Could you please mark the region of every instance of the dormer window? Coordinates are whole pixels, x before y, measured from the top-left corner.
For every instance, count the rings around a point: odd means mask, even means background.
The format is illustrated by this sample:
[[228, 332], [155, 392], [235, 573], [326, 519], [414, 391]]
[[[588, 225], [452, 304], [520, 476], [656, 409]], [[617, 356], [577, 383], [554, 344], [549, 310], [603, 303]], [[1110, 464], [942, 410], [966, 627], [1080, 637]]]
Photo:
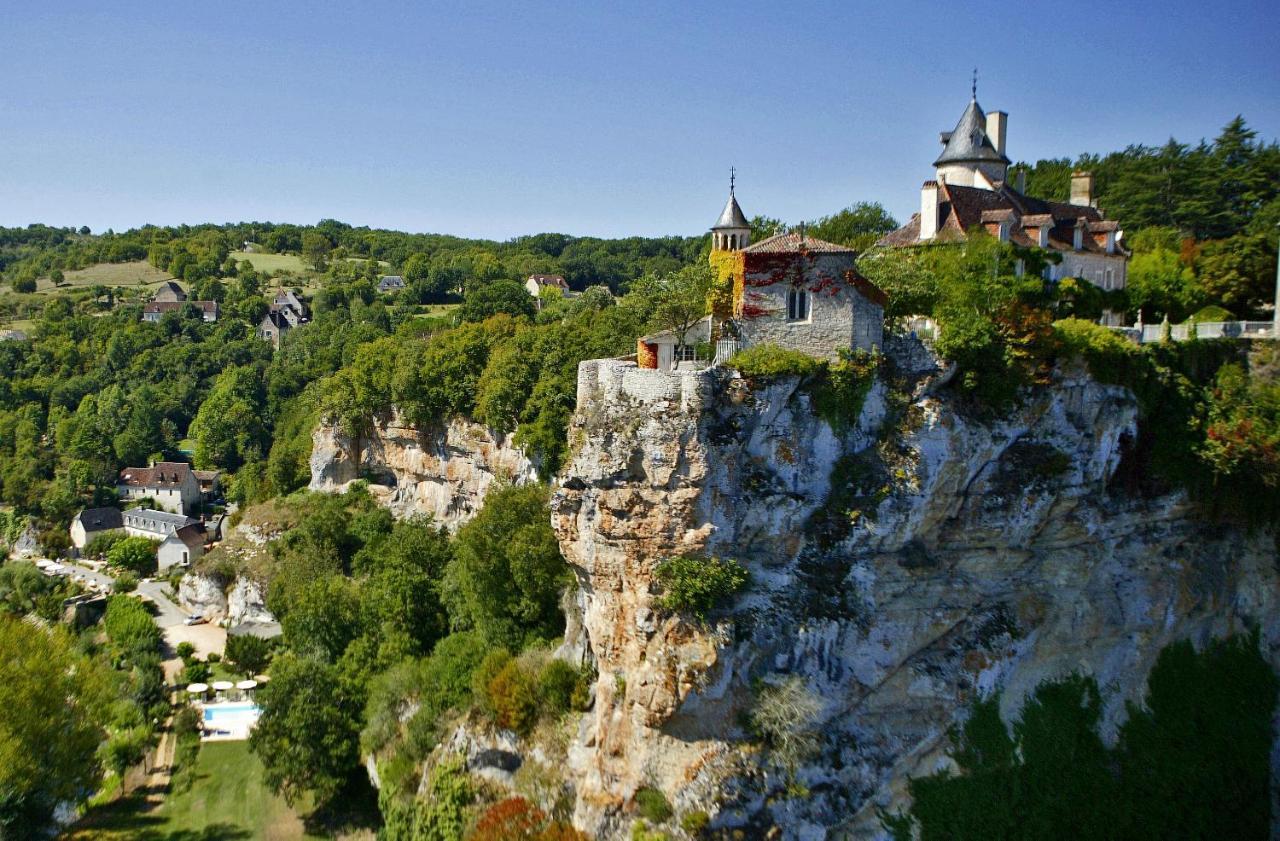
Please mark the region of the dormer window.
[[810, 316], [810, 295], [806, 289], [799, 287], [794, 287], [787, 291], [787, 320], [791, 322], [800, 322], [807, 321]]

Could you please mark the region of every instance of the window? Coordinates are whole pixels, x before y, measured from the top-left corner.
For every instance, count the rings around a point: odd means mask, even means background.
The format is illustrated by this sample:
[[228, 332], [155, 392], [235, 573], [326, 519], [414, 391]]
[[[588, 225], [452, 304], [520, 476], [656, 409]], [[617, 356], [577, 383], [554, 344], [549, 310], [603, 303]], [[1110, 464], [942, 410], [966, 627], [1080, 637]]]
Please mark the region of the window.
[[696, 361], [696, 348], [687, 344], [679, 347], [675, 355], [677, 362]]
[[1105, 279], [1105, 289], [1110, 290], [1114, 289], [1114, 270], [1110, 268], [1106, 270]]
[[787, 292], [787, 321], [803, 321], [808, 320], [810, 313], [809, 291], [801, 288], [793, 288]]

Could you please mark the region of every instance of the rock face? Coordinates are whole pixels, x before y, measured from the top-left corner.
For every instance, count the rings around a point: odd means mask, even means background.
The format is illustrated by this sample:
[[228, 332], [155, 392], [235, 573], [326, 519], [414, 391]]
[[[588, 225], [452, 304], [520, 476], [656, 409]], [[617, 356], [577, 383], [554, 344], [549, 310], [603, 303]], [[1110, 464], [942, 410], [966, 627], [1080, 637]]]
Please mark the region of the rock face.
[[221, 577], [212, 574], [190, 573], [180, 579], [178, 592], [179, 602], [184, 609], [192, 613], [198, 613], [212, 621], [227, 619], [230, 628], [245, 622], [262, 623], [274, 623], [276, 618], [267, 610], [261, 585], [246, 576], [237, 577], [233, 582], [224, 581]]
[[[1003, 420], [970, 420], [922, 384], [909, 399], [876, 382], [856, 422], [836, 431], [814, 412], [810, 397], [795, 378], [753, 384], [721, 371], [663, 374], [610, 359], [582, 363], [569, 460], [552, 501], [553, 527], [581, 585], [582, 624], [599, 672], [595, 703], [570, 751], [569, 774], [577, 788], [575, 823], [594, 837], [624, 837], [633, 817], [631, 799], [640, 786], [659, 787], [678, 809], [709, 812], [715, 827], [743, 827], [752, 836], [778, 826], [785, 838], [885, 837], [875, 810], [903, 808], [906, 781], [944, 763], [948, 727], [964, 716], [974, 696], [1000, 689], [1007, 717], [1039, 683], [1075, 672], [1094, 676], [1105, 696], [1105, 726], [1113, 736], [1127, 700], [1139, 700], [1154, 657], [1170, 641], [1225, 635], [1257, 622], [1272, 663], [1280, 666], [1280, 587], [1274, 538], [1205, 525], [1180, 497], [1136, 501], [1107, 489], [1138, 415], [1132, 394], [1069, 369]], [[752, 572], [751, 585], [717, 621], [705, 626], [658, 609], [654, 569], [661, 560], [679, 553], [704, 553], [737, 559]], [[795, 677], [820, 704], [817, 750], [793, 768], [748, 742], [742, 723], [756, 705], [759, 687]], [[899, 368], [926, 370], [917, 347]]]
[[519, 484], [537, 479], [536, 465], [507, 436], [498, 440], [486, 427], [456, 418], [441, 430], [422, 432], [404, 423], [396, 412], [388, 420], [378, 422], [368, 440], [362, 440], [358, 466], [352, 459], [353, 441], [334, 426], [322, 424], [313, 432], [310, 490], [337, 492], [356, 479], [368, 478], [370, 492], [398, 517], [426, 513], [452, 530], [472, 517], [481, 508], [485, 494], [496, 479]]

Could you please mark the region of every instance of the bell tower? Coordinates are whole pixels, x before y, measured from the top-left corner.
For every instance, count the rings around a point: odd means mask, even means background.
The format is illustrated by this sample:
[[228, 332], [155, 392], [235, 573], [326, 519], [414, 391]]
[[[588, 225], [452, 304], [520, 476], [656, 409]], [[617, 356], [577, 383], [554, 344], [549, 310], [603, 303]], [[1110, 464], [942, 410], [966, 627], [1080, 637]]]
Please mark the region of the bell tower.
[[718, 220], [712, 227], [712, 250], [734, 252], [746, 247], [750, 241], [750, 225], [739, 205], [734, 194], [736, 175], [736, 170], [731, 167], [730, 192], [727, 202]]

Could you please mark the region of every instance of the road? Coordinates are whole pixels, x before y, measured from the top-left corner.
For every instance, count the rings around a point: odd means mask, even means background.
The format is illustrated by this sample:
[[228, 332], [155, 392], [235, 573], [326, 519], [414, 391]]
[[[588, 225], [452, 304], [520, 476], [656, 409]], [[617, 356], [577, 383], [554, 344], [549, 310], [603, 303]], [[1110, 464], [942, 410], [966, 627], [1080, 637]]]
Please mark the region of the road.
[[[206, 657], [211, 653], [222, 654], [225, 648], [226, 630], [212, 623], [190, 626], [184, 624], [187, 614], [168, 597], [168, 581], [151, 580], [138, 583], [137, 592], [151, 601], [157, 608], [154, 620], [164, 633], [166, 647], [164, 668], [167, 676], [171, 677], [183, 666], [175, 653], [177, 645], [182, 642], [190, 642], [195, 648], [198, 656]], [[67, 562], [60, 562], [75, 575], [104, 592], [110, 592], [114, 580], [110, 575], [79, 564]]]

